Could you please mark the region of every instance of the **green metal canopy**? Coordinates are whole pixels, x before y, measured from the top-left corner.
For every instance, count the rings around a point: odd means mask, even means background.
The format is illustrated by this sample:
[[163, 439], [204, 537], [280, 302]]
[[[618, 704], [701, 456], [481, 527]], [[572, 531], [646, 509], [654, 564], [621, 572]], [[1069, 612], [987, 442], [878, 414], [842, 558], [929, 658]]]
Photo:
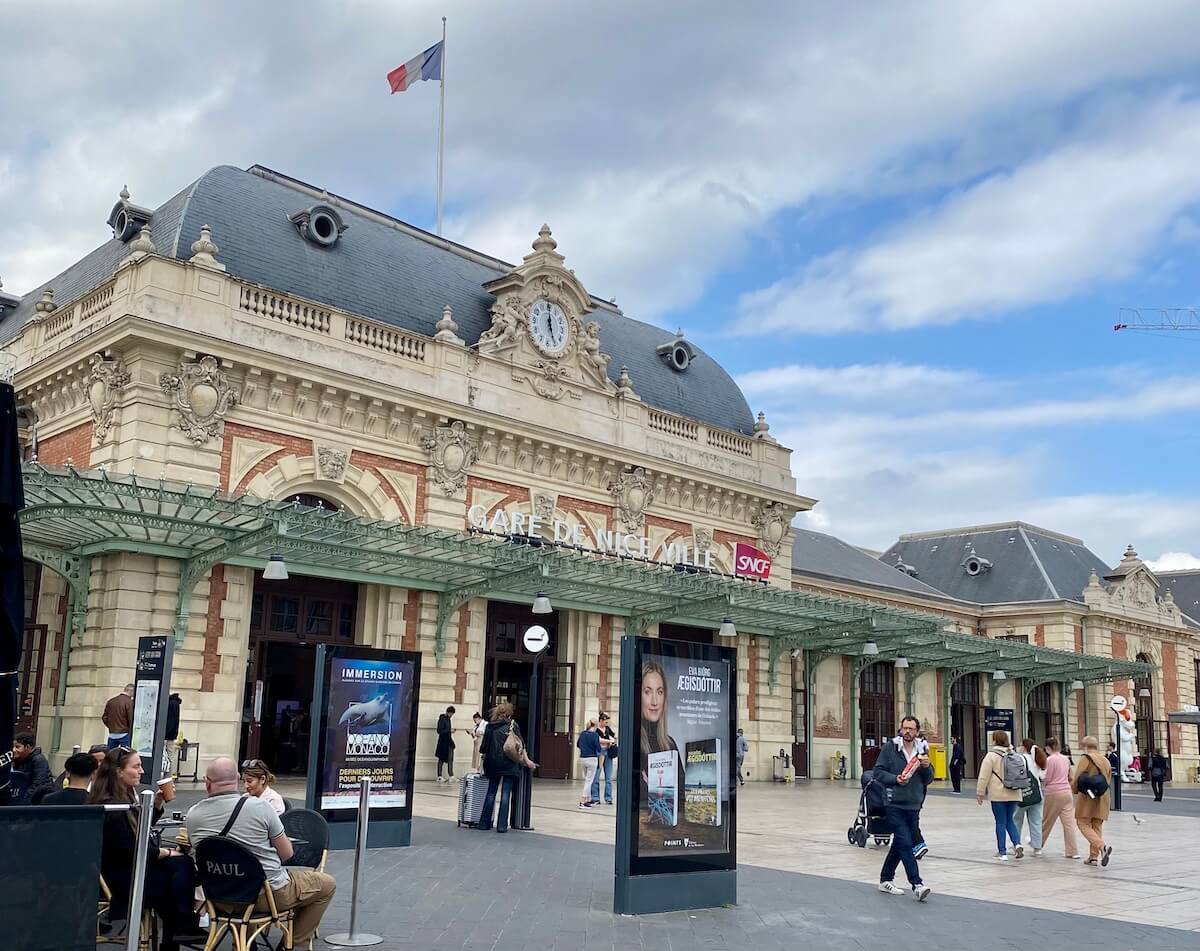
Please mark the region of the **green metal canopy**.
[[[742, 631], [770, 637], [770, 682], [774, 685], [776, 661], [788, 650], [857, 655], [868, 661], [905, 657], [912, 667], [980, 671], [1004, 670], [1008, 676], [1050, 681], [1104, 681], [1145, 675], [1148, 665], [944, 632], [945, 618], [846, 598], [815, 595], [722, 575], [632, 558], [606, 556], [570, 546], [367, 519], [349, 514], [124, 474], [27, 464], [23, 470], [27, 505], [21, 515], [26, 556], [65, 575], [72, 591], [72, 626], [82, 626], [91, 556], [117, 552], [131, 552], [179, 559], [181, 575], [175, 637], [184, 636], [194, 586], [217, 563], [261, 569], [271, 554], [285, 555], [289, 572], [438, 592], [438, 615], [435, 652], [440, 661], [447, 620], [473, 596], [529, 602], [542, 591], [558, 606], [624, 616], [635, 633], [660, 620], [717, 628], [728, 617]], [[870, 641], [879, 654], [863, 654]]]

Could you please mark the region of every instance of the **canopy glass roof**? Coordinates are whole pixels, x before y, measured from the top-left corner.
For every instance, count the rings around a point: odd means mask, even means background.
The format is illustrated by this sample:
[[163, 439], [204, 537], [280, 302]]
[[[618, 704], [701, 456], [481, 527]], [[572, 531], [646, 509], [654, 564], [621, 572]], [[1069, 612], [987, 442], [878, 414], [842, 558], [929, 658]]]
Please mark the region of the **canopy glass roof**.
[[797, 649], [860, 655], [868, 641], [877, 645], [880, 660], [904, 656], [913, 667], [945, 667], [966, 671], [1003, 669], [1008, 676], [1056, 680], [1104, 681], [1142, 675], [1152, 669], [1146, 665], [946, 632], [944, 617], [846, 598], [823, 596], [631, 558], [619, 558], [530, 539], [519, 544], [507, 538], [367, 519], [349, 514], [124, 474], [26, 464], [24, 475], [27, 508], [20, 515], [27, 556], [61, 570], [97, 555], [125, 551], [177, 558], [182, 561], [178, 637], [184, 631], [192, 587], [217, 563], [261, 568], [272, 553], [285, 556], [289, 572], [438, 592], [438, 652], [449, 615], [473, 596], [530, 602], [539, 591], [549, 595], [556, 606], [626, 616], [630, 632], [660, 620], [717, 628], [728, 616], [740, 631], [771, 637], [771, 669], [785, 651]]

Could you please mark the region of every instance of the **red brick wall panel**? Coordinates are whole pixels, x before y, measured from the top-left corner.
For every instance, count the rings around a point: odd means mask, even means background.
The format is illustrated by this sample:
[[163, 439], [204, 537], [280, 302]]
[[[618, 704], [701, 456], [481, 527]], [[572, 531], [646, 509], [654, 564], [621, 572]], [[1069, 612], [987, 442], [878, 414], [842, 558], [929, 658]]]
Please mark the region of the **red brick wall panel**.
[[204, 640], [203, 656], [201, 672], [201, 692], [210, 692], [214, 690], [215, 678], [220, 668], [220, 657], [218, 649], [219, 639], [223, 631], [223, 620], [221, 616], [221, 605], [227, 594], [228, 586], [224, 577], [224, 565], [217, 565], [212, 570], [210, 577], [210, 586]]
[[90, 467], [90, 462], [93, 434], [93, 425], [91, 421], [38, 441], [38, 461], [46, 465], [64, 465], [69, 463], [81, 469]]

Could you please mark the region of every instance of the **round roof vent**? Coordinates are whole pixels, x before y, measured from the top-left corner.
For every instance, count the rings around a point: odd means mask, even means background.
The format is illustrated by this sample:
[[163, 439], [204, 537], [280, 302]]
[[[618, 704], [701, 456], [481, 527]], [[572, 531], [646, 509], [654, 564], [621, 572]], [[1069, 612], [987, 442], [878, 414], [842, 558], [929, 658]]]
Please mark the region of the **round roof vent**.
[[336, 210], [327, 204], [318, 204], [288, 217], [295, 224], [301, 235], [312, 243], [322, 247], [331, 247], [336, 244], [342, 234], [348, 227]]

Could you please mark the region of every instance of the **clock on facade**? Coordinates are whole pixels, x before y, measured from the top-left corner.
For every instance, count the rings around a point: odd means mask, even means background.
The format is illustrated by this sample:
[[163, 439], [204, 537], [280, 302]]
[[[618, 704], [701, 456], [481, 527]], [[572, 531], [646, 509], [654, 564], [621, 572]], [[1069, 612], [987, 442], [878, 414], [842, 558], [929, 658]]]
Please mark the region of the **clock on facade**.
[[558, 305], [543, 298], [539, 298], [532, 305], [529, 315], [529, 325], [532, 340], [539, 350], [548, 356], [560, 355], [566, 348], [568, 337], [568, 321], [563, 311]]

